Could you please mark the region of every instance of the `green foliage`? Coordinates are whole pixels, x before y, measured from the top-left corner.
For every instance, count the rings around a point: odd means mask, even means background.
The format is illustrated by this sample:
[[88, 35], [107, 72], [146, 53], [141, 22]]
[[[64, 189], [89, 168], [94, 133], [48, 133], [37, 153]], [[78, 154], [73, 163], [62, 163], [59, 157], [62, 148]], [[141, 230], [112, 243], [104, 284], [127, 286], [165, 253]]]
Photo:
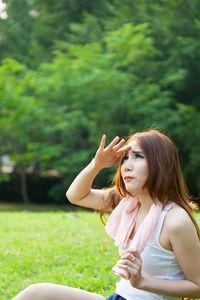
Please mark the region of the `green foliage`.
[[[1, 136], [0, 136], [2, 148], [1, 152], [10, 154], [16, 163], [23, 161], [23, 165], [26, 166], [33, 162], [36, 158], [41, 156], [41, 160], [45, 160], [45, 155], [41, 155], [39, 152], [39, 146], [37, 147], [36, 143], [40, 141], [40, 135], [45, 128], [44, 124], [45, 112], [41, 102], [37, 101], [34, 97], [30, 95], [30, 90], [32, 89], [33, 81], [33, 74], [26, 67], [11, 59], [8, 59], [4, 61], [0, 70], [0, 79], [1, 97], [0, 108], [1, 106], [0, 115], [0, 122]], [[43, 141], [46, 145], [43, 132]], [[42, 148], [41, 152], [44, 151]]]
[[155, 81], [160, 84], [162, 88], [171, 90], [177, 102], [182, 102], [186, 104], [191, 104], [199, 110], [199, 103], [198, 82], [200, 66], [199, 51], [200, 44], [199, 33], [199, 20], [200, 4], [199, 0], [157, 1], [150, 0], [146, 1], [132, 1], [128, 0], [122, 1], [118, 0], [114, 0], [112, 4], [108, 4], [113, 16], [104, 20], [105, 27], [109, 29], [118, 28], [127, 23], [140, 24], [147, 23], [151, 32], [151, 36], [154, 40], [157, 51], [157, 55], [152, 66], [152, 74]]
[[[85, 0], [65, 0], [57, 1], [53, 0], [50, 4], [47, 0], [42, 1], [22, 0], [15, 1], [11, 0], [3, 0], [3, 2], [7, 4], [6, 10], [8, 15], [7, 19], [3, 20], [0, 19], [0, 54], [1, 59], [11, 57], [16, 59], [23, 63], [25, 63], [32, 67], [38, 66], [41, 62], [50, 61], [52, 58], [52, 52], [57, 49], [56, 45], [58, 42], [70, 37], [74, 39], [73, 30], [76, 26], [75, 23], [79, 23], [83, 20], [88, 20], [88, 25], [93, 26], [96, 15], [100, 17], [107, 13], [106, 0], [97, 0], [93, 2]], [[87, 31], [81, 30], [83, 33], [82, 37], [84, 42], [87, 42]], [[94, 36], [98, 30], [90, 36]], [[84, 17], [90, 14], [90, 17]], [[92, 16], [94, 13], [94, 19]]]
[[[8, 18], [0, 21], [0, 48], [2, 52], [1, 58], [12, 57], [2, 60], [0, 71], [0, 155], [9, 154], [16, 164], [16, 172], [26, 172], [26, 168], [31, 166], [37, 176], [44, 176], [48, 170], [56, 170], [60, 177], [60, 185], [49, 190], [49, 195], [58, 201], [75, 176], [89, 161], [94, 155], [103, 132], [107, 134], [109, 141], [116, 135], [123, 137], [135, 131], [145, 129], [153, 126], [166, 132], [174, 139], [180, 154], [185, 178], [191, 192], [196, 195], [200, 192], [198, 164], [199, 166], [200, 136], [199, 123], [200, 117], [198, 80], [199, 76], [199, 33], [200, 25], [198, 18], [200, 7], [198, 0], [163, 1], [109, 1], [99, 0], [94, 3], [86, 1], [52, 1], [51, 5], [46, 1], [21, 0], [18, 2], [6, 0], [7, 6]], [[96, 180], [95, 184], [99, 187], [107, 185], [115, 170], [105, 170]], [[16, 47], [12, 47], [16, 33], [17, 40]], [[19, 48], [24, 45], [24, 49]]]
[[6, 9], [8, 18], [2, 20], [0, 17], [0, 56], [2, 60], [7, 57], [11, 57], [20, 61], [24, 63], [28, 63], [28, 57], [29, 49], [31, 46], [31, 37], [30, 33], [32, 30], [33, 23], [33, 19], [30, 15], [29, 12], [31, 8], [29, 4], [26, 0], [10, 1], [12, 0], [4, 0], [3, 2], [7, 5]]

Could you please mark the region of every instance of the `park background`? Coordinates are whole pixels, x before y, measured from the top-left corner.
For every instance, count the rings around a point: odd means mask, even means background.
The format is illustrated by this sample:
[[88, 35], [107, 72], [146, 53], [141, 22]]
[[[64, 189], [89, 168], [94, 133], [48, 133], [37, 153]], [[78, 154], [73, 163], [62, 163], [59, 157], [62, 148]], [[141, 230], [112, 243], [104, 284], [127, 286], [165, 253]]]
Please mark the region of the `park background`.
[[[135, 0], [58, 0], [2, 0], [0, 4], [0, 182], [1, 228], [3, 240], [0, 266], [3, 285], [0, 290], [0, 296], [7, 300], [24, 286], [24, 282], [33, 283], [41, 280], [76, 285], [77, 281], [65, 278], [68, 258], [64, 255], [66, 228], [72, 230], [70, 222], [63, 226], [61, 220], [70, 219], [83, 229], [81, 220], [95, 220], [85, 232], [92, 228], [98, 231], [100, 244], [104, 243], [105, 236], [95, 216], [91, 216], [91, 212], [86, 211], [82, 214], [73, 210], [66, 200], [65, 192], [75, 176], [93, 157], [103, 133], [107, 135], [107, 143], [117, 135], [120, 137], [152, 127], [161, 130], [172, 138], [177, 146], [185, 180], [189, 190], [197, 202], [200, 191], [200, 59], [200, 0], [194, 0], [147, 0], [143, 1]], [[96, 281], [88, 284], [88, 289], [106, 294], [116, 280], [105, 272], [100, 275], [97, 267], [96, 276], [90, 276]], [[95, 187], [102, 187], [111, 183], [115, 168], [102, 170], [95, 181]], [[41, 214], [35, 211], [42, 211], [43, 204], [46, 218], [51, 220], [44, 234]], [[49, 257], [54, 277], [47, 277], [50, 267], [42, 255], [50, 248]], [[102, 256], [106, 253], [92, 244], [92, 248], [99, 261], [103, 261]], [[37, 240], [37, 245], [31, 246], [26, 258], [20, 256], [26, 253], [27, 240]], [[105, 264], [108, 272], [114, 262], [105, 257], [101, 267]], [[64, 268], [55, 272], [54, 267], [58, 257]], [[52, 256], [54, 244], [63, 244], [63, 248], [55, 249], [59, 257]], [[44, 245], [45, 236], [53, 229], [50, 239], [47, 249]], [[36, 257], [37, 265], [31, 266], [31, 257]], [[78, 283], [79, 287], [85, 287], [82, 276]], [[34, 247], [41, 250], [40, 254], [32, 252]], [[87, 257], [80, 246], [81, 256]], [[31, 229], [29, 222], [33, 222], [35, 229]], [[89, 263], [86, 258], [85, 263], [88, 269]], [[64, 205], [63, 211], [57, 209]], [[61, 252], [66, 261], [61, 259]], [[78, 269], [75, 277], [80, 275]], [[15, 283], [10, 285], [11, 278]], [[76, 247], [71, 252], [77, 252]], [[55, 223], [56, 218], [61, 222]], [[17, 261], [16, 256], [22, 259]], [[81, 241], [82, 235], [77, 239]]]

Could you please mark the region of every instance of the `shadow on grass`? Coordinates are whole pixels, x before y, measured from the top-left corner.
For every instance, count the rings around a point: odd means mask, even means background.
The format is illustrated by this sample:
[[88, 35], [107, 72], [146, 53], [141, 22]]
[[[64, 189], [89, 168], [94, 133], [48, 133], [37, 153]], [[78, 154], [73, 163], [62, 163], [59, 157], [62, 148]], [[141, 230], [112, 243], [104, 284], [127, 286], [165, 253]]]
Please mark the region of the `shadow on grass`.
[[52, 212], [65, 211], [63, 212], [71, 211], [75, 212], [80, 211], [94, 211], [88, 208], [85, 208], [67, 203], [67, 204], [62, 206], [60, 205], [54, 205], [48, 204], [50, 205], [37, 204], [29, 203], [31, 204], [27, 205], [16, 203], [6, 203], [0, 202], [0, 212], [18, 212], [27, 211], [34, 212]]

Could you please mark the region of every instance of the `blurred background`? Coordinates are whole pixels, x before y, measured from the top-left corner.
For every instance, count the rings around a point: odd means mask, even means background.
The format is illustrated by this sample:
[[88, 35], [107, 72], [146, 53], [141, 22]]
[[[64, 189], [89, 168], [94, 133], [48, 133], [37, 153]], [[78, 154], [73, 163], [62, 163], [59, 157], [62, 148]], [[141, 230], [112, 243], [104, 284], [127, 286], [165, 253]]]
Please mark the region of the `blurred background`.
[[[147, 129], [152, 126], [167, 133], [174, 141], [178, 150], [185, 180], [192, 195], [198, 197], [200, 193], [200, 72], [200, 0], [143, 0], [50, 0], [0, 0], [0, 202], [60, 204], [66, 203], [65, 192], [77, 173], [93, 158], [103, 132], [108, 136], [107, 143], [117, 135], [122, 137], [139, 130]], [[95, 187], [103, 187], [111, 182], [115, 169], [101, 171], [95, 182]]]

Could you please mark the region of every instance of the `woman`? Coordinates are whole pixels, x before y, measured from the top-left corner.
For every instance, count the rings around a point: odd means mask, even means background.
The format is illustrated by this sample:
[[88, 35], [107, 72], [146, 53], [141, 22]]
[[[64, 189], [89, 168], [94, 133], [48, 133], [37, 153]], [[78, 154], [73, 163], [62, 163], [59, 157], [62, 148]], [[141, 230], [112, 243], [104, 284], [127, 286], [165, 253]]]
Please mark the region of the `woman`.
[[[184, 297], [200, 298], [200, 232], [197, 224], [192, 214], [188, 193], [182, 177], [178, 156], [173, 142], [165, 135], [156, 130], [150, 130], [134, 134], [129, 137], [126, 143], [117, 137], [105, 148], [106, 135], [104, 135], [94, 158], [89, 164], [75, 179], [69, 188], [66, 194], [69, 201], [75, 204], [104, 211], [113, 211], [105, 227], [108, 233], [119, 247], [121, 258], [113, 269], [114, 273], [121, 276], [115, 292], [107, 299], [111, 300], [168, 299], [180, 299]], [[104, 300], [103, 296], [78, 289], [45, 283], [32, 285], [16, 296], [13, 300]], [[119, 162], [119, 166], [115, 178], [115, 187], [106, 190], [92, 189], [91, 187], [94, 179], [103, 168], [111, 167]]]

